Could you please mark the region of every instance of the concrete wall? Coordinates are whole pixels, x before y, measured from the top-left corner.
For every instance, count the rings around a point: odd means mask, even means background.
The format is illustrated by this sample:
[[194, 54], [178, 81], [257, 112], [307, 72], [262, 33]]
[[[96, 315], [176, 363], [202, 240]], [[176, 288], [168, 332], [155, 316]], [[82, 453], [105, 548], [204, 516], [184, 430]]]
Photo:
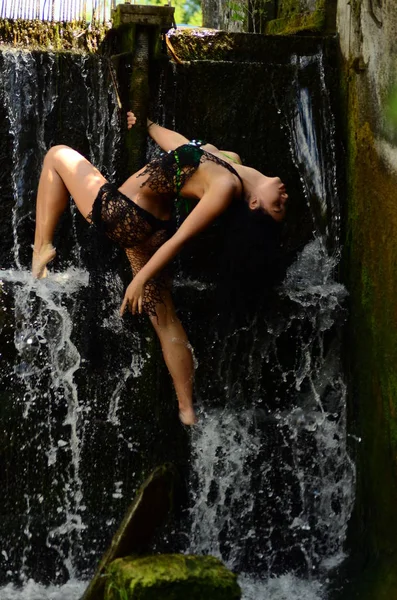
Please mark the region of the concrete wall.
[[292, 35], [302, 33], [311, 33], [316, 34], [324, 32], [330, 33], [335, 31], [336, 0], [202, 0], [203, 12], [203, 26], [235, 32], [239, 31], [280, 35]]
[[346, 591], [346, 597], [373, 600], [394, 600], [397, 596], [397, 576], [395, 567], [397, 556], [397, 320], [397, 49], [397, 12], [393, 0], [339, 0], [337, 21], [342, 59], [342, 79], [347, 138], [348, 188], [346, 203], [346, 279], [351, 297], [351, 309], [348, 359], [352, 379], [350, 412], [352, 433], [358, 437], [353, 445], [356, 451], [358, 466], [358, 484], [356, 508], [350, 531], [356, 577]]

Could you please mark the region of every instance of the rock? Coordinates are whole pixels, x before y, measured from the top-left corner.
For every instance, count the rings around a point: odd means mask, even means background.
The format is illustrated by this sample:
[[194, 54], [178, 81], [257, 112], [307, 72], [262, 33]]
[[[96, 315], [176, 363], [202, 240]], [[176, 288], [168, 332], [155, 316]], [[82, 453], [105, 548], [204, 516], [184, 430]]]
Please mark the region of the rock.
[[237, 576], [227, 569], [219, 559], [211, 556], [201, 556], [169, 554], [141, 557], [127, 557], [115, 560], [109, 567], [105, 591], [104, 600], [204, 600], [237, 600], [241, 598], [241, 591], [237, 581]]

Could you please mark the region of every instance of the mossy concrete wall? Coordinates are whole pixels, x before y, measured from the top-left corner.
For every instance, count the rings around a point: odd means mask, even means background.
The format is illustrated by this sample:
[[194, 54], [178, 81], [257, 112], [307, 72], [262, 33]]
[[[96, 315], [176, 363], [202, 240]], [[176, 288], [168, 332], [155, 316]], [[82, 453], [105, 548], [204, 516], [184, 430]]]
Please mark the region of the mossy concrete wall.
[[291, 35], [303, 33], [307, 34], [330, 33], [335, 33], [336, 4], [338, 0], [210, 0], [203, 0], [203, 25], [232, 32], [243, 32], [264, 33], [274, 35]]
[[0, 47], [9, 46], [16, 48], [22, 48], [37, 49], [55, 51], [65, 50], [70, 51], [97, 52], [109, 28], [108, 26], [101, 24], [90, 24], [90, 27], [84, 22], [49, 22], [37, 20], [9, 19], [0, 19]]
[[331, 33], [335, 31], [336, 0], [280, 0], [277, 4], [277, 9], [276, 18], [268, 22], [266, 26], [266, 34], [282, 35]]
[[345, 272], [351, 301], [348, 358], [352, 385], [350, 391], [350, 419], [358, 470], [357, 501], [350, 529], [351, 557], [350, 574], [344, 597], [365, 600], [393, 600], [397, 598], [397, 312], [397, 76], [396, 68], [397, 16], [393, 3], [368, 2], [340, 0], [338, 8], [338, 26], [341, 50], [347, 137], [348, 191], [346, 205]]

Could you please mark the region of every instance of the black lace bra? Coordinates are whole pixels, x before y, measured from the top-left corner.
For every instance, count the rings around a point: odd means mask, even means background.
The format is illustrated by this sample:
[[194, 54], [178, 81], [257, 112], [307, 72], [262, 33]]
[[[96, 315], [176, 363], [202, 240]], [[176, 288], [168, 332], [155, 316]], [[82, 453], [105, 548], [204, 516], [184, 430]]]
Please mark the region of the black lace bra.
[[141, 187], [147, 186], [159, 195], [176, 196], [177, 203], [181, 201], [181, 191], [186, 183], [198, 168], [200, 164], [206, 161], [211, 161], [225, 168], [238, 178], [242, 184], [241, 178], [234, 168], [227, 162], [220, 158], [202, 149], [203, 142], [194, 140], [189, 143], [181, 146], [149, 162], [143, 172], [138, 175], [138, 177], [148, 176], [146, 180], [141, 184]]

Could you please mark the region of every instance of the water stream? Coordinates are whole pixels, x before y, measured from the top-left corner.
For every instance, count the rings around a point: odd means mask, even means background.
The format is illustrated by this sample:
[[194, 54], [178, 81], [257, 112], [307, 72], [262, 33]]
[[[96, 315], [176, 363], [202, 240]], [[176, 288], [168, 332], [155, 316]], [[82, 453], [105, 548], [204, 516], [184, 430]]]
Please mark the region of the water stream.
[[[8, 126], [8, 171], [0, 181], [6, 201], [4, 205], [13, 242], [3, 242], [1, 269], [4, 340], [0, 349], [3, 359], [0, 381], [2, 433], [0, 440], [2, 460], [15, 465], [0, 472], [6, 492], [1, 510], [7, 521], [0, 526], [0, 600], [78, 600], [86, 580], [120, 519], [139, 478], [138, 471], [149, 464], [153, 445], [162, 453], [182, 451], [174, 439], [180, 427], [170, 414], [169, 400], [162, 404], [161, 375], [152, 375], [157, 350], [150, 334], [118, 319], [117, 311], [123, 287], [122, 272], [109, 268], [100, 276], [95, 268], [96, 245], [84, 250], [87, 234], [73, 208], [60, 226], [60, 259], [46, 282], [34, 282], [28, 273], [35, 193], [40, 166], [47, 147], [62, 141], [81, 148], [88, 158], [111, 178], [116, 177], [120, 131], [114, 99], [100, 61], [78, 56], [66, 65], [54, 56], [7, 51], [1, 53], [0, 93]], [[332, 569], [344, 559], [343, 544], [353, 501], [355, 472], [346, 447], [345, 386], [340, 358], [340, 333], [345, 317], [345, 288], [334, 279], [339, 259], [340, 218], [335, 149], [335, 127], [324, 72], [322, 52], [309, 56], [292, 56], [288, 68], [293, 75], [288, 110], [283, 109], [291, 162], [299, 177], [312, 220], [312, 235], [290, 265], [269, 306], [246, 322], [208, 334], [208, 346], [223, 397], [212, 407], [204, 388], [196, 390], [201, 423], [191, 433], [190, 517], [185, 551], [214, 554], [239, 573], [245, 600], [325, 600]], [[175, 288], [208, 290], [209, 282], [180, 277]], [[308, 70], [317, 77], [319, 92], [314, 100], [307, 84]], [[148, 392], [155, 396], [154, 407], [146, 402]], [[274, 90], [274, 103], [281, 108], [282, 100]], [[199, 369], [205, 355], [200, 349], [197, 358]], [[170, 418], [173, 441], [165, 432]], [[149, 377], [154, 390], [146, 391]]]

